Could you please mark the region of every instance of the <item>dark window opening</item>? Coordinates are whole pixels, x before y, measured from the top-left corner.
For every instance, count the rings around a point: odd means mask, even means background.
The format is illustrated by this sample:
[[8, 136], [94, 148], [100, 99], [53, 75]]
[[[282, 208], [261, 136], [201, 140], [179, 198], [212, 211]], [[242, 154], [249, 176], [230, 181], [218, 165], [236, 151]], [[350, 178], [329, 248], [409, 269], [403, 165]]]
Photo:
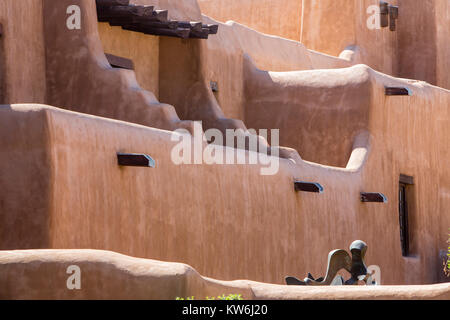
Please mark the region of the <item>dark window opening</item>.
[[399, 216], [400, 236], [402, 255], [403, 257], [409, 256], [410, 252], [409, 224], [408, 213], [408, 189], [414, 184], [413, 177], [402, 175], [400, 176], [399, 191]]
[[399, 216], [400, 230], [400, 234], [402, 253], [403, 256], [409, 256], [409, 243], [408, 220], [408, 215], [406, 195], [406, 185], [401, 183], [400, 182], [399, 191]]

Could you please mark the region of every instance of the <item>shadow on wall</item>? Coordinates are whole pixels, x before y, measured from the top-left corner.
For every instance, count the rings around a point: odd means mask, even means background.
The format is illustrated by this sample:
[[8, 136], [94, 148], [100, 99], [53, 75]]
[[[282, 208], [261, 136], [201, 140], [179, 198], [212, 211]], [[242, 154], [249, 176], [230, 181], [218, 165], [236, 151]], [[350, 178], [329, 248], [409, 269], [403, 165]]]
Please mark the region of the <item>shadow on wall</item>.
[[[193, 123], [189, 121], [180, 121], [173, 106], [161, 103], [156, 98], [153, 93], [142, 89], [137, 82], [135, 71], [112, 68], [105, 56], [98, 32], [98, 22], [95, 2], [88, 0], [43, 0], [45, 42], [46, 46], [47, 105], [63, 106], [65, 109], [139, 124], [166, 130], [172, 130], [183, 128], [193, 132]], [[67, 7], [74, 4], [81, 6], [81, 28], [73, 30], [59, 27], [66, 24], [66, 11]]]
[[240, 120], [226, 118], [214, 95], [208, 87], [206, 80], [203, 75], [202, 64], [202, 53], [200, 47], [200, 40], [191, 39], [188, 41], [172, 38], [161, 37], [160, 40], [160, 100], [165, 102], [174, 106], [180, 119], [187, 120], [202, 121], [203, 129], [217, 128], [223, 132], [227, 129], [231, 129], [240, 128], [245, 130], [245, 124]]
[[[403, 16], [408, 18], [398, 20], [398, 57], [399, 69], [398, 76], [404, 78], [417, 79], [422, 80], [434, 85], [445, 86], [444, 82], [437, 84], [437, 32], [436, 23], [435, 0], [424, 0], [422, 1], [399, 1], [399, 8]], [[448, 27], [448, 22], [441, 21]]]
[[6, 95], [5, 74], [6, 70], [5, 59], [5, 54], [3, 36], [3, 27], [1, 23], [0, 24], [0, 105], [5, 103], [6, 101]]
[[371, 84], [367, 65], [359, 65], [342, 69], [316, 70], [285, 72], [270, 72], [257, 69], [248, 55], [245, 60], [245, 121], [248, 126], [255, 129], [270, 128], [280, 129], [280, 144], [297, 150], [302, 159], [326, 165], [338, 167], [346, 167], [350, 158], [356, 138], [360, 133], [367, 130], [369, 121], [370, 93]]
[[[200, 40], [196, 40], [192, 39], [188, 41], [178, 39], [161, 37], [160, 42], [160, 100], [174, 106], [179, 117], [185, 121], [202, 121], [203, 130], [213, 129], [217, 129], [226, 135], [226, 129], [239, 129], [243, 130], [245, 136], [250, 137], [252, 134], [248, 132], [244, 121], [237, 119], [227, 118], [218, 102], [205, 77], [204, 65], [201, 60], [206, 59], [204, 53], [201, 49]], [[281, 158], [291, 159], [297, 163], [301, 160], [297, 152], [290, 148], [274, 146], [278, 151]], [[264, 149], [270, 148], [269, 143], [263, 137], [257, 137]], [[247, 144], [244, 149], [249, 149]]]

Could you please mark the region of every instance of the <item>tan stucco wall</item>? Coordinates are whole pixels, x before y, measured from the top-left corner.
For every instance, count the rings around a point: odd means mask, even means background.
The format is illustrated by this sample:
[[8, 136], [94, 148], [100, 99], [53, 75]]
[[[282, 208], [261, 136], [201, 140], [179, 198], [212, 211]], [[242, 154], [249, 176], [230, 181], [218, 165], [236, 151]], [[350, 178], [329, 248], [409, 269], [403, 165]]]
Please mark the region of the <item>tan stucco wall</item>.
[[[302, 42], [307, 48], [338, 57], [349, 46], [354, 46], [358, 57], [358, 62], [366, 64], [379, 71], [396, 76], [422, 80], [446, 88], [450, 88], [449, 73], [443, 70], [449, 70], [448, 64], [450, 47], [448, 43], [449, 34], [448, 27], [450, 4], [448, 0], [390, 0], [388, 4], [399, 5], [399, 17], [397, 21], [397, 29], [394, 33], [387, 28], [371, 31], [367, 26], [368, 13], [367, 8], [371, 5], [378, 5], [378, 0], [303, 0], [290, 1], [287, 5], [286, 1], [271, 1], [271, 5], [258, 5], [260, 1], [237, 1], [231, 5], [229, 0], [198, 0], [203, 13], [221, 21], [235, 20], [257, 30]], [[296, 14], [295, 5], [303, 12], [299, 17], [291, 17]], [[278, 23], [278, 20], [281, 16], [286, 23]], [[292, 35], [293, 27], [300, 30]], [[254, 5], [254, 10], [245, 10]]]
[[302, 0], [276, 0], [278, 1], [267, 0], [197, 0], [203, 14], [222, 22], [226, 22], [231, 20], [250, 27], [260, 32], [298, 41], [300, 40], [302, 12]]
[[[47, 95], [46, 103], [72, 110], [131, 122], [171, 130], [178, 128], [186, 128], [191, 129], [192, 123], [188, 121], [180, 121], [173, 106], [160, 103], [153, 92], [145, 90], [140, 86], [136, 79], [136, 73], [131, 70], [112, 68], [105, 57], [102, 43], [99, 36], [95, 2], [88, 0], [61, 0], [56, 4], [51, 0], [43, 0], [45, 41], [45, 47]], [[81, 12], [81, 29], [70, 30], [66, 27], [67, 7], [74, 4], [80, 6]], [[154, 52], [151, 43], [146, 43], [144, 47]], [[151, 72], [144, 69], [142, 72]], [[125, 37], [125, 41], [131, 40]]]
[[[111, 69], [103, 54], [93, 2], [88, 0], [44, 0], [44, 30], [34, 36], [45, 44], [46, 55], [38, 49], [30, 59], [37, 64], [31, 67], [30, 80], [9, 72], [12, 97], [41, 100], [63, 108], [126, 121], [122, 122], [43, 106], [17, 105], [0, 107], [1, 175], [0, 188], [9, 192], [0, 193], [0, 248], [94, 248], [111, 250], [135, 256], [188, 263], [205, 275], [223, 279], [247, 278], [252, 280], [281, 283], [286, 274], [302, 277], [308, 272], [323, 274], [327, 251], [345, 247], [355, 239], [363, 239], [369, 244], [368, 263], [380, 265], [386, 284], [433, 283], [442, 280], [440, 250], [446, 249], [450, 184], [449, 169], [449, 91], [416, 82], [409, 82], [388, 77], [363, 66], [326, 72], [313, 69], [349, 67], [353, 62], [309, 51], [300, 43], [260, 34], [235, 23], [221, 24], [219, 34], [206, 41], [160, 38], [159, 88], [160, 100], [175, 106], [161, 104], [153, 93], [140, 89], [134, 72]], [[214, 116], [242, 119], [255, 127], [280, 128], [282, 139], [298, 148], [305, 159], [343, 167], [353, 147], [354, 133], [365, 128], [371, 139], [362, 147], [369, 152], [360, 162], [345, 169], [300, 161], [296, 163], [282, 159], [280, 171], [276, 176], [260, 177], [258, 166], [175, 166], [170, 159], [171, 143], [169, 130], [192, 124], [177, 118], [207, 119], [215, 112]], [[401, 258], [398, 219], [398, 179], [400, 172], [416, 178], [410, 211], [411, 223], [412, 257]], [[157, 160], [157, 169], [118, 168], [115, 154], [119, 151], [148, 153]], [[82, 6], [82, 30], [77, 32], [64, 29], [66, 7], [74, 2]], [[292, 182], [294, 178], [322, 183], [326, 193], [319, 195], [294, 192]], [[360, 191], [383, 192], [389, 199], [388, 204], [364, 204], [359, 201]], [[384, 85], [407, 86], [413, 90], [413, 97], [385, 97]], [[304, 88], [312, 88], [317, 96], [316, 110], [328, 109], [316, 118], [310, 104], [302, 103]], [[303, 114], [310, 120], [309, 124], [322, 139], [312, 140], [309, 132], [298, 130]], [[7, 57], [25, 55], [27, 45], [16, 41]], [[215, 98], [208, 88], [209, 80], [219, 80], [219, 93]], [[330, 104], [326, 93], [345, 98], [345, 103]], [[350, 124], [358, 122], [357, 128], [335, 124], [336, 114]], [[255, 63], [254, 74], [245, 69], [247, 56]], [[119, 44], [110, 44], [113, 49], [130, 40], [121, 35]], [[117, 31], [102, 30], [104, 40]], [[11, 68], [19, 73], [22, 67], [13, 62]], [[7, 10], [19, 10], [11, 0]], [[340, 79], [326, 77], [348, 73]], [[309, 259], [298, 259], [306, 251]], [[45, 64], [46, 81], [41, 71]], [[189, 113], [197, 107], [199, 113]]]
[[[349, 66], [353, 63], [346, 60], [311, 51], [301, 44], [293, 41], [262, 34], [236, 23], [219, 24], [219, 34], [210, 37], [207, 41], [191, 41], [187, 42], [177, 39], [161, 37], [160, 44], [160, 100], [174, 106], [182, 119], [189, 119], [202, 120], [202, 113], [196, 113], [196, 119], [187, 111], [206, 105], [218, 105], [227, 118], [240, 119], [245, 119], [244, 78], [244, 57], [249, 56], [259, 68], [277, 71], [306, 70], [324, 68], [340, 68]], [[211, 80], [218, 83], [219, 91], [211, 97], [209, 85]], [[203, 17], [205, 23], [219, 23], [207, 17]], [[198, 96], [205, 96], [201, 100]]]
[[45, 59], [45, 53], [43, 35], [43, 25], [42, 0], [25, 0], [21, 1], [9, 0], [4, 0], [0, 2], [0, 22], [3, 26], [3, 34], [0, 38], [0, 68], [1, 72], [0, 79], [3, 79], [3, 84], [0, 83], [0, 95], [1, 103], [21, 103], [32, 102], [45, 103], [46, 82], [45, 77], [46, 72]]
[[120, 27], [112, 27], [107, 23], [99, 23], [98, 26], [100, 39], [105, 53], [112, 54], [132, 60], [135, 68], [136, 80], [143, 89], [150, 91], [158, 98], [159, 96], [159, 37], [136, 32], [125, 31]]
[[[450, 89], [450, 72], [447, 71], [450, 70], [450, 47], [448, 39], [450, 39], [450, 28], [448, 28], [448, 24], [450, 21], [450, 5], [448, 1], [442, 0], [436, 2], [435, 12], [436, 16], [435, 20], [437, 25], [436, 32], [437, 42], [437, 46], [436, 50], [437, 54], [437, 79], [436, 83], [437, 85], [445, 88]], [[448, 23], [441, 23], [445, 21]]]
[[450, 59], [450, 45], [448, 40], [450, 37], [449, 25], [450, 19], [450, 2], [446, 0], [403, 1], [400, 2], [401, 18], [398, 23], [399, 36], [398, 40], [399, 60], [398, 58], [399, 69], [398, 76], [408, 78], [423, 80], [435, 85], [450, 89], [449, 63]]
[[368, 129], [371, 92], [370, 76], [365, 65], [360, 65], [349, 68], [337, 69], [282, 72], [267, 72], [255, 68], [251, 61], [247, 61], [244, 74], [245, 80], [245, 121], [248, 127], [257, 129], [272, 128], [279, 128], [281, 132], [280, 137], [280, 144], [297, 150], [302, 159], [326, 165], [345, 167], [353, 150], [353, 144], [356, 136]]
[[[15, 251], [0, 251], [0, 285], [3, 289], [0, 293], [0, 299], [158, 299], [173, 300], [177, 297], [185, 298], [194, 296], [196, 301], [225, 294], [241, 294], [245, 300], [265, 300], [269, 299], [300, 300], [321, 299], [400, 300], [450, 300], [450, 284], [421, 285], [417, 286], [377, 286], [307, 287], [276, 285], [243, 280], [231, 281], [222, 281], [204, 277], [189, 265], [134, 258], [107, 251], [91, 250], [17, 250]], [[74, 264], [80, 268], [80, 289], [69, 290], [66, 285], [70, 275], [65, 271]]]
[[[368, 6], [380, 3], [378, 0], [308, 0], [270, 1], [265, 2], [257, 1], [236, 1], [230, 5], [230, 0], [198, 0], [203, 13], [221, 21], [234, 20], [261, 32], [302, 42], [307, 48], [330, 55], [337, 56], [349, 46], [356, 46], [361, 57], [359, 62], [365, 63], [376, 69], [389, 74], [395, 74], [396, 48], [396, 34], [391, 32], [387, 29], [377, 30], [369, 30], [366, 26], [366, 22], [369, 15], [365, 13]], [[392, 5], [397, 1], [390, 1]], [[379, 54], [381, 47], [383, 54]]]
[[[212, 166], [204, 165], [174, 165], [170, 159], [170, 150], [175, 143], [170, 141], [170, 132], [38, 106], [2, 107], [0, 139], [7, 141], [12, 135], [26, 142], [33, 131], [20, 131], [21, 119], [33, 115], [40, 127], [48, 127], [48, 134], [36, 137], [50, 148], [43, 149], [45, 157], [34, 161], [35, 168], [24, 171], [21, 164], [5, 168], [21, 184], [37, 174], [45, 175], [41, 180], [50, 182], [50, 189], [37, 190], [33, 199], [29, 199], [29, 189], [17, 187], [14, 197], [3, 195], [1, 203], [20, 203], [26, 199], [29, 206], [43, 208], [33, 221], [44, 223], [34, 229], [37, 238], [19, 238], [20, 233], [1, 233], [2, 249], [22, 248], [91, 248], [111, 250], [135, 256], [190, 264], [204, 275], [226, 280], [245, 279], [282, 284], [285, 274], [304, 276], [308, 271], [318, 275], [324, 272], [327, 251], [337, 248], [345, 248], [355, 239], [361, 239], [370, 244], [366, 263], [379, 265], [383, 271], [383, 284], [415, 284], [434, 283], [440, 280], [441, 266], [439, 251], [446, 248], [448, 193], [448, 148], [441, 138], [449, 135], [448, 92], [419, 84], [409, 86], [416, 92], [413, 97], [384, 97], [384, 84], [400, 84], [395, 80], [370, 72], [372, 86], [369, 129], [371, 135], [368, 157], [360, 165], [347, 170], [327, 167], [303, 162], [297, 164], [281, 159], [279, 173], [274, 176], [261, 176], [257, 165]], [[398, 219], [398, 178], [400, 173], [412, 175], [417, 179], [410, 214], [413, 258], [401, 258]], [[146, 152], [156, 160], [157, 169], [118, 168], [115, 152]], [[325, 194], [295, 193], [292, 182], [294, 178], [321, 183], [325, 188]], [[364, 204], [359, 201], [360, 191], [384, 193], [390, 201], [386, 204]], [[2, 220], [18, 224], [26, 212], [18, 214], [13, 210], [3, 210]], [[6, 144], [1, 153], [2, 158], [18, 147], [24, 158], [32, 151], [17, 144]], [[309, 259], [297, 259], [307, 251]], [[52, 172], [39, 169], [50, 167]], [[23, 226], [23, 232], [32, 226]]]

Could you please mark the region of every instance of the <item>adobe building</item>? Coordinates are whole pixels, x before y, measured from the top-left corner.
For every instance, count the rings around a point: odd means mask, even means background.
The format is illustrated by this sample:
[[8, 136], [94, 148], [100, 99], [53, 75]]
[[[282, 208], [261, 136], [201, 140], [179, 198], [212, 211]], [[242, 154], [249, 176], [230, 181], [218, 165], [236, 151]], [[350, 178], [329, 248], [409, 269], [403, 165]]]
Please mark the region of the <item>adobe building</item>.
[[[173, 299], [178, 296], [207, 296], [240, 292], [245, 298], [298, 299], [450, 299], [450, 286], [443, 270], [450, 224], [450, 2], [446, 0], [344, 0], [183, 0], [3, 0], [0, 4], [0, 282], [1, 299]], [[382, 285], [333, 287], [285, 286], [285, 276], [324, 275], [328, 251], [345, 248], [357, 238], [368, 244], [365, 264], [379, 266]], [[245, 164], [212, 164], [208, 156], [193, 164], [173, 162], [173, 151], [183, 137], [205, 132], [227, 133], [229, 129], [238, 130], [249, 140], [257, 138], [258, 148], [200, 140], [201, 148], [213, 145], [222, 153], [235, 152], [246, 160]], [[66, 269], [77, 264], [83, 273], [82, 290], [68, 290]], [[247, 161], [265, 151], [279, 165], [275, 174], [260, 174], [266, 165]], [[272, 138], [254, 135], [263, 130], [279, 129], [279, 147]]]

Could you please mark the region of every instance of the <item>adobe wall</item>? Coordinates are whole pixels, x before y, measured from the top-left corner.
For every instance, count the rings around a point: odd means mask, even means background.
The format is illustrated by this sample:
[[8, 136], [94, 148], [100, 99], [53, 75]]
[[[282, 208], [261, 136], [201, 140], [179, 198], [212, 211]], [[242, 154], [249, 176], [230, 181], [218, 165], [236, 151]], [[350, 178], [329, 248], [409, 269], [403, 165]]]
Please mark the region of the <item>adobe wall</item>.
[[[377, 1], [362, 1], [356, 0], [353, 5], [354, 9], [352, 16], [355, 20], [354, 31], [348, 21], [352, 21], [351, 17], [343, 19], [342, 15], [348, 10], [349, 6], [345, 5], [332, 11], [334, 5], [342, 6], [342, 2], [324, 1], [317, 1], [315, 6], [311, 6], [311, 14], [305, 14], [304, 28], [306, 35], [303, 41], [308, 48], [338, 56], [344, 45], [355, 43], [361, 51], [361, 61], [378, 70], [398, 77], [423, 80], [435, 85], [445, 88], [450, 88], [448, 76], [448, 66], [450, 46], [448, 44], [449, 31], [447, 27], [450, 13], [449, 1], [443, 0], [413, 1], [409, 0], [391, 1], [387, 2], [399, 6], [399, 17], [397, 21], [397, 31], [391, 32], [388, 27], [381, 30], [370, 30], [365, 27], [367, 18], [366, 9], [370, 4], [377, 4]], [[343, 23], [347, 23], [346, 27], [334, 28]], [[328, 22], [322, 21], [316, 17], [324, 17]], [[327, 15], [328, 10], [335, 13]], [[381, 49], [384, 54], [379, 54]], [[337, 21], [331, 24], [330, 21]]]
[[398, 77], [419, 79], [446, 88], [450, 88], [449, 64], [450, 58], [450, 46], [448, 40], [450, 37], [450, 32], [448, 26], [450, 19], [450, 3], [446, 0], [428, 0], [424, 1], [400, 1], [401, 18], [398, 22], [399, 32], [398, 44], [399, 56], [398, 62], [399, 66]]
[[302, 9], [302, 0], [279, 0], [275, 1], [267, 0], [228, 0], [224, 1], [210, 0], [197, 0], [202, 13], [218, 21], [225, 22], [232, 20], [241, 24], [248, 26], [257, 31], [268, 34], [275, 35], [288, 39], [299, 41], [301, 31]]
[[[60, 0], [57, 4], [52, 0], [43, 0], [46, 70], [46, 103], [67, 109], [150, 126], [170, 130], [181, 128], [192, 130], [192, 122], [180, 120], [173, 106], [160, 103], [153, 92], [145, 90], [137, 83], [135, 71], [129, 70], [112, 68], [105, 57], [103, 45], [99, 37], [97, 13], [95, 3], [90, 0]], [[78, 5], [80, 9], [80, 16], [81, 22], [80, 29], [70, 29], [66, 27], [66, 21], [69, 16], [66, 12], [69, 5]], [[151, 48], [151, 43], [143, 43], [144, 48]], [[131, 39], [124, 37], [127, 42]], [[146, 85], [151, 86], [146, 80]]]
[[[45, 248], [50, 247], [49, 236], [49, 214], [51, 210], [49, 201], [52, 193], [51, 184], [51, 163], [49, 151], [50, 146], [48, 120], [45, 113], [32, 110], [23, 113], [21, 117], [15, 117], [10, 107], [1, 107], [1, 117], [0, 137], [2, 147], [0, 153], [1, 168], [0, 173], [0, 192], [1, 196], [0, 205], [0, 231], [1, 237], [0, 250], [7, 248]], [[22, 175], [18, 173], [22, 170]]]
[[113, 27], [106, 23], [98, 23], [98, 29], [99, 37], [105, 52], [132, 60], [134, 64], [137, 83], [144, 89], [152, 92], [158, 100], [159, 94], [159, 37], [136, 32], [126, 31], [119, 27]]
[[[286, 300], [336, 299], [369, 300], [450, 300], [450, 284], [421, 285], [417, 286], [379, 286], [311, 287], [276, 285], [243, 280], [233, 281], [222, 281], [204, 277], [189, 265], [136, 258], [122, 255], [112, 252], [96, 250], [18, 250], [0, 252], [0, 286], [9, 289], [0, 291], [0, 299], [104, 299], [115, 300], [120, 299], [173, 300], [177, 297], [185, 298], [193, 296], [197, 300], [204, 300], [208, 297], [214, 297], [231, 294], [240, 294], [244, 300], [265, 300], [269, 299]], [[69, 275], [66, 271], [71, 264], [80, 267], [80, 290], [67, 290], [67, 282]]]
[[[1, 233], [2, 249], [38, 247], [43, 248], [89, 248], [111, 250], [129, 255], [190, 264], [204, 275], [224, 280], [243, 279], [282, 284], [285, 275], [304, 276], [308, 271], [318, 276], [324, 272], [327, 252], [336, 248], [346, 248], [354, 239], [362, 239], [369, 244], [367, 263], [379, 265], [383, 271], [383, 284], [421, 284], [437, 282], [442, 271], [439, 250], [446, 248], [447, 227], [450, 222], [447, 214], [449, 186], [447, 149], [440, 138], [449, 135], [448, 92], [418, 83], [406, 84], [415, 92], [413, 97], [385, 97], [383, 85], [406, 85], [402, 82], [370, 71], [372, 86], [369, 128], [371, 137], [366, 158], [358, 165], [346, 170], [304, 162], [296, 164], [281, 158], [279, 174], [272, 176], [260, 176], [258, 165], [174, 165], [169, 156], [174, 143], [170, 141], [171, 132], [40, 106], [23, 106], [2, 107], [1, 126], [1, 139], [7, 141], [13, 135], [25, 141], [34, 131], [20, 131], [20, 120], [29, 114], [44, 115], [37, 122], [41, 126], [48, 126], [48, 134], [39, 138], [51, 148], [43, 149], [50, 162], [51, 173], [46, 176], [51, 182], [50, 194], [39, 191], [26, 203], [31, 207], [43, 207], [34, 201], [43, 201], [49, 209], [43, 212], [49, 224], [36, 229], [43, 233], [39, 242], [32, 238], [19, 238], [19, 234]], [[398, 178], [401, 173], [414, 176], [416, 183], [410, 208], [412, 256], [406, 259], [401, 256], [398, 219]], [[117, 167], [116, 152], [143, 152], [155, 157], [156, 169]], [[296, 193], [293, 187], [293, 178], [321, 183], [326, 191], [322, 194]], [[19, 164], [9, 169], [17, 181], [25, 181], [41, 171], [42, 161], [35, 161], [36, 168], [27, 173]], [[388, 204], [360, 203], [360, 191], [385, 193], [389, 200]], [[29, 195], [28, 189], [17, 190], [13, 197], [8, 193], [8, 200], [18, 204]], [[12, 211], [3, 211], [5, 221], [20, 221], [21, 217]], [[20, 148], [25, 157], [31, 152], [28, 148]], [[11, 151], [3, 148], [2, 158]], [[422, 132], [414, 136], [409, 132]]]
[[43, 36], [43, 25], [42, 0], [25, 0], [21, 1], [9, 0], [5, 0], [0, 2], [0, 24], [2, 24], [2, 34], [0, 37], [0, 79], [1, 77], [0, 90], [0, 103], [20, 103], [33, 102], [44, 103], [46, 98], [46, 83], [45, 76], [46, 72], [45, 61], [45, 46]]
[[356, 137], [368, 128], [371, 93], [370, 76], [365, 65], [359, 65], [349, 68], [337, 69], [282, 72], [268, 72], [256, 68], [251, 61], [247, 60], [244, 71], [245, 87], [245, 119], [248, 126], [255, 129], [280, 128], [280, 144], [297, 150], [303, 159], [321, 164], [345, 168], [353, 150], [353, 145]]
[[[448, 0], [390, 0], [388, 4], [400, 6], [396, 32], [390, 32], [389, 27], [371, 31], [367, 26], [368, 15], [367, 8], [371, 5], [378, 5], [379, 0], [304, 0], [304, 8], [301, 0], [293, 1], [289, 4], [278, 1], [272, 1], [271, 7], [248, 1], [236, 1], [236, 4], [230, 6], [228, 0], [198, 0], [203, 13], [222, 21], [235, 20], [257, 30], [270, 34], [284, 37], [302, 42], [307, 48], [334, 56], [338, 56], [349, 46], [353, 46], [358, 56], [358, 62], [366, 64], [379, 71], [400, 77], [423, 80], [441, 87], [450, 88], [448, 69], [450, 47], [447, 40], [449, 37], [448, 24], [450, 12], [450, 6]], [[283, 17], [288, 26], [272, 22], [271, 11], [277, 17]], [[290, 17], [298, 12], [292, 9], [296, 2], [302, 12], [300, 19]], [[295, 26], [301, 30], [303, 24], [303, 31], [292, 36], [291, 29]], [[263, 30], [259, 21], [268, 21]], [[245, 10], [251, 4], [255, 10]]]
[[[346, 60], [311, 51], [306, 48], [300, 43], [276, 37], [268, 36], [255, 31], [236, 23], [219, 24], [218, 35], [210, 36], [208, 40], [197, 40], [183, 41], [179, 39], [160, 37], [160, 100], [174, 106], [182, 119], [186, 119], [188, 109], [192, 110], [206, 104], [218, 105], [227, 118], [241, 119], [245, 121], [244, 66], [245, 56], [249, 56], [259, 68], [279, 71], [298, 70], [306, 70], [322, 68], [340, 68], [350, 66], [351, 62]], [[218, 83], [218, 91], [211, 97], [210, 80]], [[207, 17], [203, 17], [204, 23], [219, 23]], [[196, 118], [187, 118], [191, 120], [202, 120], [200, 113]], [[199, 96], [206, 97], [199, 100]]]
[[[436, 2], [435, 11], [437, 28], [436, 32], [437, 42], [437, 78], [436, 85], [449, 89], [450, 89], [450, 73], [447, 71], [450, 70], [450, 46], [448, 43], [448, 39], [450, 39], [450, 31], [448, 27], [448, 22], [450, 21], [450, 5], [448, 1], [441, 0]], [[442, 23], [446, 21], [447, 23]]]
[[[227, 0], [198, 0], [203, 13], [221, 21], [234, 20], [258, 31], [302, 42], [309, 49], [338, 57], [348, 46], [357, 46], [357, 54], [361, 55], [359, 62], [367, 64], [376, 69], [389, 74], [395, 74], [396, 70], [395, 62], [396, 58], [396, 34], [386, 28], [379, 30], [369, 30], [366, 26], [366, 22], [369, 15], [365, 12], [370, 5], [378, 5], [379, 0], [344, 0], [340, 1], [328, 0], [307, 0], [271, 1], [267, 4], [260, 1], [235, 1], [234, 5]], [[392, 5], [397, 1], [390, 1]], [[379, 54], [382, 47], [383, 54]]]
[[[0, 166], [0, 189], [12, 192], [0, 192], [0, 249], [43, 248], [94, 248], [111, 250], [135, 256], [188, 263], [205, 275], [223, 279], [243, 278], [280, 284], [286, 274], [302, 277], [308, 272], [318, 275], [324, 273], [326, 254], [334, 248], [346, 248], [355, 238], [365, 240], [369, 245], [367, 263], [381, 266], [384, 284], [434, 283], [440, 280], [441, 268], [439, 249], [446, 249], [450, 184], [448, 147], [443, 137], [449, 137], [449, 92], [423, 83], [402, 81], [365, 69], [370, 81], [369, 106], [365, 111], [370, 144], [364, 146], [368, 154], [359, 164], [346, 169], [329, 167], [307, 162], [293, 163], [282, 158], [280, 171], [276, 176], [260, 177], [258, 166], [243, 165], [229, 166], [176, 166], [171, 162], [170, 151], [175, 143], [170, 141], [171, 132], [47, 107], [26, 105], [2, 106], [0, 120], [1, 159], [4, 165]], [[108, 65], [98, 38], [95, 10], [83, 11], [83, 31], [72, 35], [66, 30], [54, 27], [66, 23], [60, 9], [76, 1], [59, 0], [61, 7], [55, 8], [53, 0], [44, 0], [47, 60], [37, 51], [29, 80], [8, 71], [6, 76], [18, 87], [7, 94], [18, 99], [39, 99], [45, 96], [54, 105], [94, 114], [171, 130], [181, 125], [172, 107], [163, 107], [151, 93], [140, 89], [131, 72], [113, 69]], [[256, 105], [259, 95], [244, 95], [243, 73], [245, 52], [254, 58], [256, 66], [264, 70], [287, 71], [291, 68], [313, 69], [326, 62], [330, 67], [348, 67], [348, 61], [316, 54], [293, 42], [246, 31], [239, 25], [229, 23], [221, 34], [205, 42], [170, 40], [160, 42], [160, 54], [189, 46], [183, 67], [192, 62], [207, 61], [194, 65], [199, 71], [192, 76], [201, 86], [199, 92], [208, 88], [208, 79], [218, 77], [223, 95], [217, 98], [226, 115], [241, 118], [256, 117], [259, 109], [246, 116], [241, 102], [250, 97]], [[401, 258], [398, 221], [398, 178], [400, 173], [411, 175], [416, 179], [410, 211], [411, 223], [412, 257]], [[117, 151], [148, 153], [157, 160], [157, 169], [118, 168], [116, 156]], [[297, 193], [293, 190], [293, 178], [321, 183], [325, 188], [324, 195]], [[387, 204], [360, 203], [360, 191], [383, 192], [390, 199]], [[385, 97], [384, 85], [407, 86], [413, 90], [412, 97]], [[285, 83], [290, 93], [302, 87], [285, 75], [278, 75], [280, 84]], [[160, 73], [176, 77], [177, 69], [169, 66], [171, 59], [160, 62]], [[160, 96], [169, 97], [169, 78], [160, 77]], [[16, 42], [6, 57], [29, 54], [19, 50], [25, 44]], [[41, 90], [39, 78], [46, 62], [47, 86]], [[174, 100], [189, 91], [173, 82], [177, 91]], [[95, 7], [90, 0], [77, 0], [85, 9]], [[291, 107], [285, 118], [297, 114], [302, 105]], [[333, 113], [324, 113], [323, 123], [332, 123]], [[269, 128], [278, 126], [268, 115], [265, 120]], [[266, 58], [263, 53], [274, 46], [270, 58]], [[284, 94], [275, 92], [273, 98], [282, 100]], [[336, 129], [323, 126], [324, 135]], [[18, 64], [13, 63], [11, 68], [23, 73]], [[294, 128], [286, 124], [281, 134]], [[272, 97], [261, 96], [262, 104]], [[225, 97], [236, 89], [236, 96]], [[326, 143], [324, 147], [332, 150], [332, 144]], [[308, 260], [300, 256], [307, 252]], [[191, 57], [198, 52], [197, 61]], [[336, 134], [336, 139], [347, 138]]]

